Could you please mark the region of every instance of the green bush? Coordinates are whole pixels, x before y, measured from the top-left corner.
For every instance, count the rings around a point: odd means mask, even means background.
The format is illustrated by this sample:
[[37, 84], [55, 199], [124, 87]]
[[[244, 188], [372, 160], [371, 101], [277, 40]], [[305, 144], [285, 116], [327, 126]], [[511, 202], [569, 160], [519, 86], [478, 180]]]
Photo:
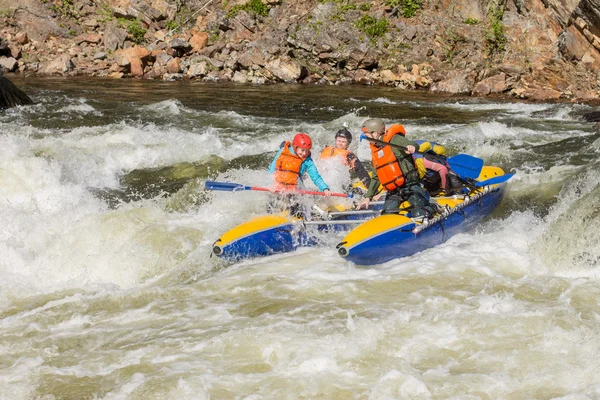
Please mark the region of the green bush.
[[504, 10], [503, 8], [492, 8], [489, 12], [489, 23], [488, 27], [484, 33], [485, 41], [489, 54], [492, 55], [496, 53], [504, 51], [507, 40], [502, 22]]
[[358, 29], [366, 33], [371, 39], [371, 40], [375, 40], [379, 37], [383, 36], [389, 29], [389, 23], [386, 18], [382, 18], [378, 20], [371, 16], [365, 15], [360, 18], [355, 24]]
[[233, 7], [227, 12], [226, 17], [231, 18], [235, 17], [239, 11], [244, 11], [252, 13], [256, 15], [262, 16], [264, 17], [268, 16], [269, 11], [269, 7], [260, 0], [251, 0], [246, 3], [241, 5], [237, 5]]
[[400, 12], [400, 14], [406, 18], [410, 18], [414, 16], [419, 9], [422, 8], [422, 4], [423, 0], [386, 0], [385, 4], [391, 7], [398, 8]]
[[147, 30], [143, 28], [140, 19], [132, 20], [127, 20], [120, 17], [117, 21], [120, 26], [125, 28], [130, 35], [132, 35], [134, 42], [138, 44], [142, 43]]
[[50, 7], [52, 11], [61, 15], [64, 17], [69, 18], [78, 19], [80, 16], [76, 10], [74, 5], [73, 0], [61, 0], [58, 5], [53, 5]]
[[463, 23], [469, 25], [475, 25], [479, 23], [479, 20], [469, 17], [464, 20]]
[[173, 31], [179, 28], [180, 24], [177, 22], [173, 20], [170, 20], [165, 23], [165, 27], [170, 31]]

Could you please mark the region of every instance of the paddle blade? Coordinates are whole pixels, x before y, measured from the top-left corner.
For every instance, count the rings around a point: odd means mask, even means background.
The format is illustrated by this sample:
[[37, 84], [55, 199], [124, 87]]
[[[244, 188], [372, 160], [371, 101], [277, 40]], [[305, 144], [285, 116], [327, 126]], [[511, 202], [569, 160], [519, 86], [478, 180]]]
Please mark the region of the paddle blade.
[[503, 183], [507, 181], [515, 175], [512, 172], [511, 174], [507, 174], [491, 178], [484, 181], [474, 183], [476, 187], [480, 187], [495, 184]]
[[249, 190], [252, 188], [239, 184], [226, 182], [206, 181], [205, 184], [205, 190], [231, 191]]
[[458, 155], [448, 158], [447, 161], [452, 171], [462, 178], [465, 179], [474, 179], [478, 178], [481, 172], [484, 162], [482, 159], [472, 156], [465, 154], [458, 154]]

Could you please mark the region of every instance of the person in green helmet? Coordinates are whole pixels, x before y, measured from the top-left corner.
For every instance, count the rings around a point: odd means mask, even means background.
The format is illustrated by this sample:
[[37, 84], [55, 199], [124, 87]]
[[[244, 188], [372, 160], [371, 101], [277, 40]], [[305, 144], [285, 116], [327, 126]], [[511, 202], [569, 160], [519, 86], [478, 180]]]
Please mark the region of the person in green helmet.
[[419, 175], [414, 163], [412, 155], [419, 147], [417, 143], [409, 140], [405, 137], [406, 133], [405, 128], [400, 124], [394, 124], [386, 131], [385, 123], [380, 118], [371, 118], [364, 121], [362, 129], [365, 138], [370, 141], [373, 166], [377, 174], [372, 179], [364, 200], [357, 205], [357, 210], [363, 207], [368, 208], [371, 200], [377, 193], [381, 184], [387, 191], [386, 197], [383, 207], [382, 214], [400, 213], [400, 204], [405, 201], [410, 202], [410, 210], [412, 217], [431, 217], [434, 213], [434, 209], [429, 202], [429, 196], [420, 184]]

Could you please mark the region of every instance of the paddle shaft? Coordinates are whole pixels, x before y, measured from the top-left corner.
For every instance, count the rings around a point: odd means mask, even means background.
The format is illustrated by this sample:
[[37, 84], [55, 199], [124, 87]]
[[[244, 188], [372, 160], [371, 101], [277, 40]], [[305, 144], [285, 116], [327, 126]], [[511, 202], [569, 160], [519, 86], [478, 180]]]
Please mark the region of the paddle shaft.
[[366, 221], [367, 220], [333, 220], [331, 221], [303, 221], [302, 223], [305, 225], [339, 225], [356, 224], [360, 224]]
[[[459, 154], [455, 156], [446, 158], [446, 162], [454, 172], [462, 178], [474, 179], [478, 177], [483, 166], [483, 160], [476, 157], [464, 154]], [[379, 144], [406, 150], [407, 147], [391, 143], [368, 137], [364, 134], [361, 138], [363, 137], [367, 140]], [[426, 154], [421, 152], [415, 151], [414, 154]]]
[[[303, 194], [310, 195], [315, 195], [326, 196], [325, 192], [314, 191], [304, 190], [289, 190], [289, 191], [278, 189], [271, 189], [263, 187], [257, 187], [247, 186], [235, 183], [225, 182], [205, 181], [205, 188], [208, 190], [233, 191], [251, 190], [256, 191], [261, 191], [275, 193]], [[330, 192], [330, 196], [339, 197], [353, 197], [353, 194], [336, 193]]]
[[[368, 137], [365, 135], [361, 137], [363, 137], [367, 140], [372, 142], [375, 143], [385, 145], [402, 149], [406, 150], [408, 148], [407, 147], [395, 144], [394, 144], [380, 140]], [[416, 151], [413, 153], [421, 154], [425, 154]], [[416, 150], [418, 147], [415, 147], [415, 151]]]
[[[326, 196], [325, 192], [314, 191], [304, 190], [281, 190], [277, 189], [275, 190], [271, 190], [267, 188], [261, 187], [250, 187], [252, 188], [249, 190], [264, 191], [278, 193], [301, 194]], [[330, 196], [335, 197], [353, 197], [349, 194], [339, 193], [330, 192]]]

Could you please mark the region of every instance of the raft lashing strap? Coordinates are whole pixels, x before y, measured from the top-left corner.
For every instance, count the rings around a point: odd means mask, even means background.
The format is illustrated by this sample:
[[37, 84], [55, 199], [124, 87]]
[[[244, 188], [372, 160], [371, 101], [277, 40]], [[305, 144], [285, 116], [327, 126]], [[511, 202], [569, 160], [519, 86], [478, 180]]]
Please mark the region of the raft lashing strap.
[[463, 202], [458, 204], [450, 209], [447, 209], [439, 215], [431, 219], [414, 218], [413, 221], [418, 222], [416, 221], [422, 219], [422, 223], [413, 228], [412, 232], [416, 234], [429, 227], [445, 219], [451, 215], [459, 212], [465, 207], [473, 202], [479, 200], [493, 189], [489, 186], [485, 186], [483, 190], [480, 191], [472, 196], [466, 197]]

